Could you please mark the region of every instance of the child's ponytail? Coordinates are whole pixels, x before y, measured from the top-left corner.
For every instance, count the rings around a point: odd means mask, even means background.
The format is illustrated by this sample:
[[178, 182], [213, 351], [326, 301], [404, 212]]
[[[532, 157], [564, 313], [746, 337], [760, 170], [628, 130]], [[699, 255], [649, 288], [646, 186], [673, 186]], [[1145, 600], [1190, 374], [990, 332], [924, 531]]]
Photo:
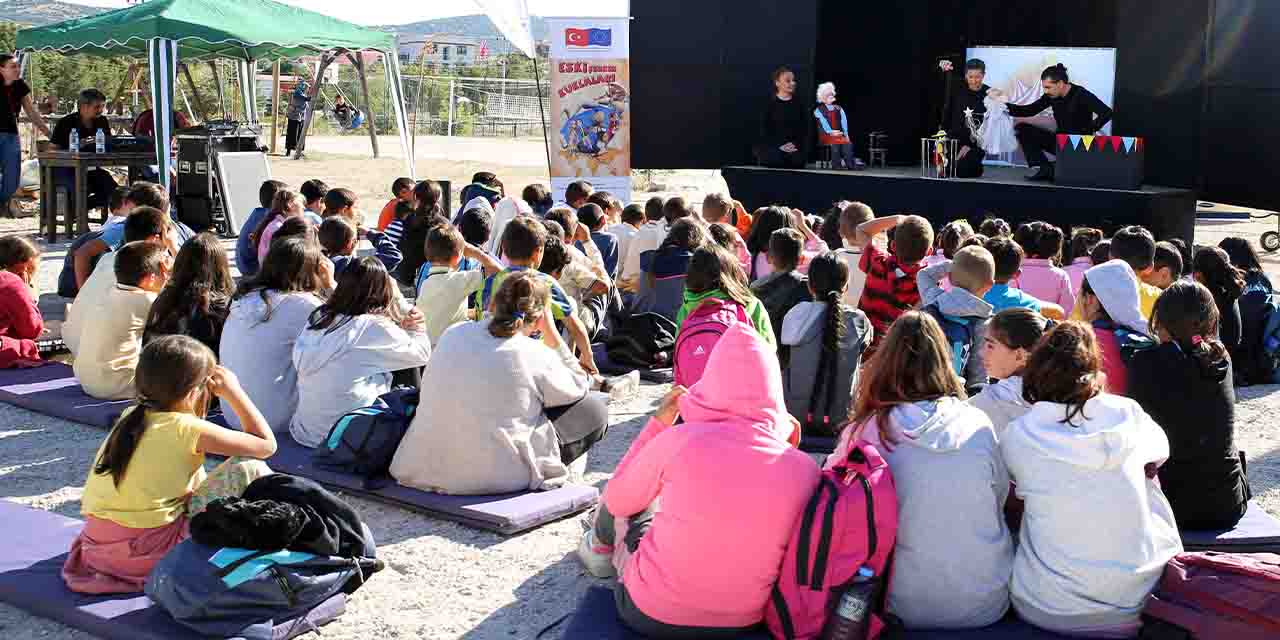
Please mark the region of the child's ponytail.
[[1085, 402], [1104, 392], [1105, 376], [1101, 371], [1102, 357], [1092, 328], [1082, 322], [1070, 321], [1056, 326], [1046, 334], [1032, 353], [1023, 371], [1023, 397], [1028, 402], [1050, 402], [1064, 404], [1067, 408], [1063, 423], [1074, 426], [1072, 421], [1078, 416], [1087, 419], [1083, 414]]
[[[171, 411], [205, 384], [217, 363], [216, 358], [208, 347], [192, 338], [182, 335], [166, 335], [149, 342], [140, 355], [135, 378], [137, 393], [136, 404], [116, 422], [93, 469], [96, 474], [110, 473], [116, 486], [120, 485], [145, 430], [147, 413], [151, 411]], [[199, 417], [203, 417], [209, 400], [207, 393], [198, 393], [191, 405]]]
[[1154, 306], [1151, 321], [1154, 330], [1166, 334], [1185, 353], [1195, 358], [1202, 370], [1207, 373], [1217, 371], [1228, 356], [1227, 348], [1218, 338], [1220, 314], [1211, 292], [1207, 287], [1197, 282], [1177, 281], [1162, 293]]

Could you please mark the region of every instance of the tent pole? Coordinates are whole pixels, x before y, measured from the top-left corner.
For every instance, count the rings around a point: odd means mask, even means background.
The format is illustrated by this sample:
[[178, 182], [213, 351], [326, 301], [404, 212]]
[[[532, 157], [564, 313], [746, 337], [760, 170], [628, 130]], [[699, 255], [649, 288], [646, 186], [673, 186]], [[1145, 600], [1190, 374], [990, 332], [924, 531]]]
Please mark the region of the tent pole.
[[372, 109], [372, 105], [369, 92], [363, 57], [349, 52], [347, 55], [348, 59], [352, 62], [359, 75], [360, 84], [365, 104], [367, 115], [366, 122], [372, 145], [372, 149], [374, 158], [380, 158], [379, 147], [374, 122], [375, 118]]
[[548, 175], [550, 176], [552, 166], [551, 157], [547, 118], [543, 106], [540, 75], [538, 63], [536, 46], [535, 45], [534, 57], [531, 58], [534, 69], [535, 77], [535, 86], [536, 90], [544, 140], [544, 147], [547, 159]]
[[272, 90], [271, 107], [272, 105], [270, 155], [276, 155], [278, 142], [279, 106], [280, 92], [280, 81], [281, 63], [278, 57], [274, 62], [272, 74]]
[[196, 107], [200, 113], [197, 119], [203, 121], [206, 119], [208, 112], [204, 101], [194, 81], [188, 66], [186, 63], [180, 63], [179, 67], [182, 72], [196, 103]]
[[227, 113], [224, 89], [222, 85], [219, 67], [216, 60], [209, 60], [207, 64], [211, 70], [215, 87], [222, 119], [227, 120]]
[[317, 69], [315, 80], [309, 91], [313, 100], [307, 102], [302, 128], [299, 135], [293, 159], [300, 159], [305, 149], [305, 143], [314, 114], [314, 97], [318, 95], [325, 70], [336, 58], [338, 51], [322, 53]]

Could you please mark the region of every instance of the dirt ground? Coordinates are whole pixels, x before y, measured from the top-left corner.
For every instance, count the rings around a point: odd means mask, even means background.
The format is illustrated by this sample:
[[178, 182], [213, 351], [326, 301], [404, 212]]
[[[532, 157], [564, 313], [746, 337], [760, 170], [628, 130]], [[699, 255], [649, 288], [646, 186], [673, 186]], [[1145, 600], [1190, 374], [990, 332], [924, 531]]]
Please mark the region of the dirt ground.
[[[323, 629], [323, 637], [341, 640], [371, 638], [466, 638], [472, 640], [532, 640], [543, 628], [570, 612], [583, 590], [598, 582], [583, 572], [573, 552], [582, 530], [583, 516], [562, 520], [515, 537], [503, 537], [357, 498], [349, 499], [372, 529], [388, 568], [353, 596], [343, 619]], [[106, 432], [0, 404], [0, 497], [77, 518], [87, 465]], [[274, 176], [294, 185], [312, 177], [357, 191], [366, 214], [373, 217], [388, 197], [391, 180], [403, 173], [402, 160], [392, 156], [396, 138], [383, 142], [383, 159], [354, 156], [368, 148], [368, 139], [349, 137], [313, 140], [306, 160], [271, 159]], [[480, 169], [499, 173], [509, 191], [534, 181], [546, 182], [539, 141], [470, 141], [419, 139], [419, 175], [452, 180], [456, 186]], [[1235, 441], [1248, 454], [1250, 482], [1266, 510], [1280, 516], [1280, 435], [1275, 427], [1280, 398], [1274, 385], [1240, 389]], [[585, 480], [601, 488], [665, 390], [665, 386], [644, 385], [636, 398], [611, 406], [610, 433], [591, 453]], [[91, 638], [86, 634], [0, 604], [0, 638]], [[1201, 220], [1196, 229], [1198, 243], [1213, 243], [1230, 234], [1256, 239], [1262, 231], [1276, 228], [1275, 218], [1268, 221]], [[658, 174], [662, 193], [682, 193], [698, 198], [708, 188], [724, 188], [715, 171], [678, 171]], [[66, 244], [44, 246], [40, 290], [53, 292]], [[34, 234], [35, 219], [0, 219], [0, 233]], [[51, 314], [64, 302], [54, 294], [44, 294], [41, 307]], [[1280, 278], [1279, 254], [1263, 256], [1272, 278]]]

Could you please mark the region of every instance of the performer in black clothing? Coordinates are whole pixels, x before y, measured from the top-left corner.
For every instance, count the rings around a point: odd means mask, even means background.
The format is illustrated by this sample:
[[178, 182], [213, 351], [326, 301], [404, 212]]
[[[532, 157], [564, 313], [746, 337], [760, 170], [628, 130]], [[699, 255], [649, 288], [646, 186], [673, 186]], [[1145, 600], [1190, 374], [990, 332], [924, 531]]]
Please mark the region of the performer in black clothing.
[[[1046, 68], [1042, 73], [1043, 95], [1033, 103], [1026, 105], [1007, 104], [1009, 114], [1015, 117], [1032, 117], [1051, 107], [1057, 124], [1057, 134], [1093, 135], [1111, 120], [1113, 111], [1095, 95], [1083, 87], [1070, 83], [1066, 67], [1061, 64]], [[1035, 168], [1035, 172], [1027, 176], [1030, 180], [1053, 180], [1054, 168], [1044, 153], [1055, 149], [1056, 134], [1025, 123], [1015, 125], [1015, 133], [1029, 164]]]
[[[58, 120], [50, 136], [50, 143], [59, 150], [70, 150], [70, 137], [73, 130], [78, 132], [81, 153], [91, 153], [95, 151], [95, 136], [99, 130], [103, 131], [108, 151], [111, 145], [112, 135], [110, 123], [104, 114], [106, 97], [99, 89], [85, 89], [78, 95], [78, 109]], [[108, 206], [110, 196], [118, 185], [108, 172], [99, 167], [87, 171], [85, 188], [88, 209], [104, 208]], [[54, 170], [55, 182], [74, 196], [75, 169], [57, 166]]]
[[[980, 126], [987, 111], [984, 101], [991, 88], [985, 84], [986, 64], [977, 58], [966, 61], [964, 69], [964, 84], [951, 90], [947, 108], [943, 116], [942, 126], [949, 138], [958, 140], [960, 145], [956, 158], [955, 175], [961, 178], [974, 178], [983, 176], [983, 163], [986, 153], [974, 137], [966, 119], [966, 110], [970, 113], [976, 126]], [[952, 72], [955, 67], [950, 60], [942, 60], [938, 66], [945, 72]]]
[[794, 97], [796, 85], [794, 73], [784, 66], [773, 72], [772, 76], [775, 87], [775, 93], [762, 117], [759, 138], [755, 147], [755, 154], [760, 165], [769, 167], [790, 168], [803, 168], [806, 162], [809, 133], [809, 110]]

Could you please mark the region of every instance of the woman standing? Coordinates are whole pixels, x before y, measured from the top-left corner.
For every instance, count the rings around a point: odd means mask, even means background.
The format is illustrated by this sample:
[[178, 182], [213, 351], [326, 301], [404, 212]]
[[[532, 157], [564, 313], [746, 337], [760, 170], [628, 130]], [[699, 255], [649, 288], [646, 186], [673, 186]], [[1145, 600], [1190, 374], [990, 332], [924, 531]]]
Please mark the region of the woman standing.
[[0, 189], [0, 205], [12, 212], [10, 198], [18, 190], [21, 171], [21, 142], [18, 129], [19, 109], [23, 110], [45, 136], [51, 136], [49, 128], [43, 118], [34, 107], [30, 96], [31, 88], [19, 77], [21, 69], [17, 60], [13, 55], [0, 54], [0, 102], [4, 103], [0, 111]]

